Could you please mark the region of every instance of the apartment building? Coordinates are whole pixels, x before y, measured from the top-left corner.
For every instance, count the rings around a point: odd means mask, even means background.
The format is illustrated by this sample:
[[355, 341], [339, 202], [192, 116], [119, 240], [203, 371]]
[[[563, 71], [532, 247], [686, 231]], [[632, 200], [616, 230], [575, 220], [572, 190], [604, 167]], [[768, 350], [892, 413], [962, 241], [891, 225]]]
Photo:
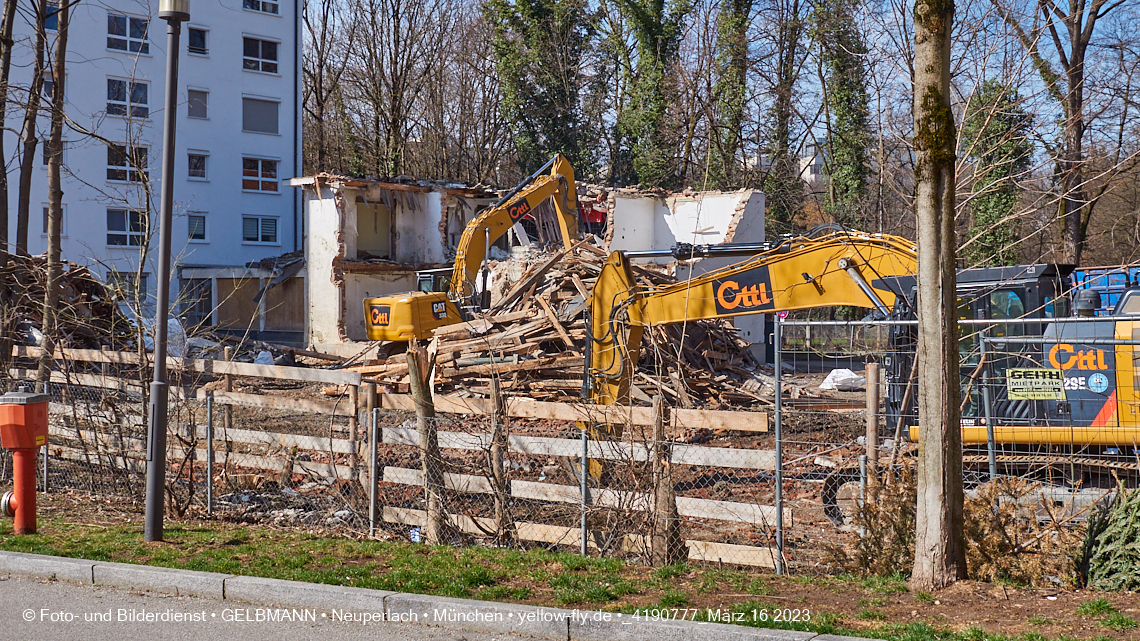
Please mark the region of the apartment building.
[[[219, 303], [218, 278], [258, 278], [258, 269], [247, 264], [301, 249], [300, 194], [284, 181], [300, 172], [301, 152], [300, 2], [259, 0], [190, 0], [191, 20], [182, 26], [178, 95], [164, 96], [167, 47], [166, 23], [158, 18], [157, 1], [107, 0], [99, 3], [77, 3], [72, 9], [64, 93], [71, 126], [65, 128], [63, 162], [64, 215], [62, 249], [64, 259], [91, 266], [95, 273], [129, 287], [125, 275], [135, 273], [143, 245], [153, 250], [145, 265], [144, 289], [154, 301], [158, 225], [147, 238], [146, 210], [158, 221], [164, 109], [177, 108], [177, 146], [174, 191], [172, 295], [193, 291], [196, 298], [179, 306], [196, 314], [195, 321], [206, 321]], [[34, 254], [46, 251], [47, 164], [40, 144], [32, 177], [28, 250]], [[26, 92], [31, 80], [34, 29], [28, 17], [16, 23], [12, 81]], [[15, 241], [19, 170], [19, 137], [10, 131], [4, 134], [10, 183], [10, 243]], [[8, 128], [20, 129], [23, 109], [9, 103]], [[45, 108], [38, 121], [38, 136], [47, 139], [50, 118]], [[49, 47], [58, 24], [54, 16], [47, 20]], [[48, 71], [44, 94], [55, 91]], [[17, 103], [26, 98], [17, 88], [14, 97]], [[149, 182], [151, 198], [142, 187]]]

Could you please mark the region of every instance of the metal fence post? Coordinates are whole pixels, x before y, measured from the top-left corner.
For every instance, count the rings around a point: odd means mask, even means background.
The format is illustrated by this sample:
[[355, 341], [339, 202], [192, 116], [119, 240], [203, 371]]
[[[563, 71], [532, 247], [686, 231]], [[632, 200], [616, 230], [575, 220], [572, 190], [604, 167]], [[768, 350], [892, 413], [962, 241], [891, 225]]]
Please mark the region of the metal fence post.
[[378, 442], [379, 408], [373, 407], [371, 414], [370, 447], [369, 520], [369, 537], [374, 537], [377, 517], [378, 457]]
[[[860, 480], [860, 494], [859, 507], [861, 512], [865, 508], [866, 502], [867, 472], [868, 456], [864, 454], [859, 456]], [[859, 535], [862, 537], [866, 536], [866, 530], [865, 525], [860, 525]], [[864, 520], [862, 517], [860, 521]]]
[[206, 458], [207, 468], [206, 491], [206, 507], [208, 516], [213, 514], [213, 498], [214, 490], [213, 486], [214, 470], [214, 443], [213, 412], [214, 408], [213, 393], [211, 392], [207, 395], [206, 402], [206, 416], [207, 420], [206, 429], [206, 443], [207, 447]]
[[775, 394], [774, 403], [775, 471], [776, 547], [777, 554], [775, 562], [777, 575], [783, 575], [786, 571], [784, 564], [783, 500], [782, 421], [782, 405], [781, 401], [782, 391], [781, 375], [782, 365], [782, 340], [781, 319], [777, 314], [774, 326], [774, 390]]
[[991, 366], [988, 360], [986, 329], [982, 329], [979, 336], [980, 352], [983, 361], [982, 380], [982, 389], [983, 405], [987, 434], [987, 444], [989, 472], [989, 477], [991, 481], [997, 477], [996, 454], [996, 445], [993, 418], [989, 371]]
[[587, 537], [588, 535], [587, 526], [588, 487], [587, 483], [589, 466], [588, 453], [588, 437], [587, 430], [584, 426], [581, 431], [581, 442], [582, 448], [581, 453], [580, 476], [581, 507], [580, 524], [580, 555], [584, 557], [587, 556]]

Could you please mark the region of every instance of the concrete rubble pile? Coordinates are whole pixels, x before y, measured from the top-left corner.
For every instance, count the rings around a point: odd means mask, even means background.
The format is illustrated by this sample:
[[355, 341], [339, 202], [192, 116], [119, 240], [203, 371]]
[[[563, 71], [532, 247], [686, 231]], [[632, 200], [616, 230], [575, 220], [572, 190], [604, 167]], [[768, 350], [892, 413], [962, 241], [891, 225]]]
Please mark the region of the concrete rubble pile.
[[[585, 318], [588, 296], [607, 256], [603, 250], [583, 240], [571, 250], [542, 255], [512, 279], [506, 292], [495, 292], [492, 307], [479, 319], [435, 330], [438, 347], [435, 376], [436, 393], [465, 397], [489, 396], [491, 377], [497, 377], [504, 394], [553, 401], [577, 400], [581, 396], [586, 338]], [[632, 395], [635, 403], [651, 403], [651, 397], [661, 393], [681, 407], [712, 408], [771, 403], [770, 375], [762, 374], [748, 351], [748, 343], [739, 337], [730, 323], [721, 320], [691, 322], [686, 325], [654, 328], [646, 333]], [[406, 392], [408, 368], [404, 353], [380, 357], [350, 367], [385, 390]], [[674, 282], [672, 277], [648, 267], [637, 266], [635, 272], [645, 285], [664, 285]]]

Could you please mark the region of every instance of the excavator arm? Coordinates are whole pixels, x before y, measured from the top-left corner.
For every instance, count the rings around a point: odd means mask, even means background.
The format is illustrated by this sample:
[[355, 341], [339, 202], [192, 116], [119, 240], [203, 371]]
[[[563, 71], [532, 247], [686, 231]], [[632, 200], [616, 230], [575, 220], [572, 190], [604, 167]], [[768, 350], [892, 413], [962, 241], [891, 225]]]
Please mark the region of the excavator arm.
[[487, 254], [488, 247], [523, 217], [549, 197], [553, 201], [564, 244], [569, 249], [577, 237], [578, 208], [573, 168], [565, 158], [558, 153], [545, 165], [496, 203], [479, 213], [465, 228], [456, 252], [449, 291], [411, 292], [364, 299], [365, 328], [369, 340], [406, 341], [430, 338], [436, 328], [464, 321], [460, 308], [476, 291], [475, 280]]
[[486, 255], [489, 243], [493, 243], [515, 224], [545, 200], [552, 197], [562, 238], [566, 248], [570, 249], [577, 236], [578, 206], [573, 168], [564, 156], [557, 154], [546, 165], [495, 204], [479, 213], [466, 227], [457, 247], [449, 294], [453, 302], [470, 298], [475, 290], [475, 279]]
[[597, 404], [627, 404], [644, 328], [690, 321], [836, 305], [871, 307], [887, 313], [895, 300], [895, 292], [873, 288], [867, 283], [890, 276], [916, 273], [916, 250], [913, 242], [899, 237], [833, 229], [821, 236], [800, 236], [769, 245], [732, 246], [684, 247], [673, 255], [680, 258], [747, 253], [752, 257], [681, 283], [652, 289], [636, 283], [630, 259], [636, 252], [613, 252], [608, 258], [591, 293], [586, 393]]

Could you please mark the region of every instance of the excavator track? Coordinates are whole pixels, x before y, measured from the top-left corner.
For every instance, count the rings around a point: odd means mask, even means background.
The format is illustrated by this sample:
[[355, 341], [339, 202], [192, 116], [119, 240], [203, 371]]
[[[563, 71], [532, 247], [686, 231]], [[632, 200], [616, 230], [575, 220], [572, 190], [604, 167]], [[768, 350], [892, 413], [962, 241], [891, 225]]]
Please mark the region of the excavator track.
[[[997, 454], [996, 459], [997, 466], [1040, 467], [1063, 466], [1076, 466], [1085, 469], [1098, 469], [1105, 472], [1110, 470], [1119, 472], [1124, 471], [1134, 474], [1140, 474], [1140, 461], [1127, 461], [1085, 456], [1069, 456], [1052, 454]], [[988, 456], [984, 454], [968, 454], [963, 456], [963, 465], [988, 465]]]

